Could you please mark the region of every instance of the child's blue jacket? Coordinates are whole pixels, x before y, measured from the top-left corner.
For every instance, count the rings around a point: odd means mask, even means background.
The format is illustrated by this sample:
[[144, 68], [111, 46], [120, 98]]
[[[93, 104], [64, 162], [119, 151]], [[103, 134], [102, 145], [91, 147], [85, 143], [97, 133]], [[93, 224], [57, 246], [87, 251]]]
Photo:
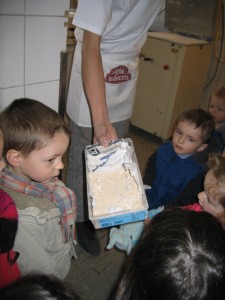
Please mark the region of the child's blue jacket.
[[[156, 208], [163, 205], [167, 205], [172, 203], [175, 204], [174, 201], [179, 194], [192, 179], [201, 174], [204, 174], [205, 166], [205, 160], [206, 154], [203, 152], [199, 152], [188, 157], [189, 158], [182, 159], [174, 152], [173, 147], [171, 142], [167, 142], [167, 143], [160, 145], [156, 153], [155, 164], [155, 177], [151, 189], [147, 190], [146, 189], [146, 193], [149, 205], [149, 209]], [[187, 203], [183, 203], [184, 206]]]

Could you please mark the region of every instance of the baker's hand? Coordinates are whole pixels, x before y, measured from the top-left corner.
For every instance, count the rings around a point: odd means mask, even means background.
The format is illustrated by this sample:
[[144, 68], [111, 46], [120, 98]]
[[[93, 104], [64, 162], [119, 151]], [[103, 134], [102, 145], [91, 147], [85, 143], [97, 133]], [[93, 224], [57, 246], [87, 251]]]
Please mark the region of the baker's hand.
[[112, 249], [115, 245], [118, 249], [122, 250], [125, 250], [127, 253], [129, 255], [132, 249], [132, 243], [131, 236], [127, 233], [117, 228], [112, 227], [110, 231], [110, 237], [109, 242], [106, 248], [108, 249]]
[[96, 144], [98, 143], [102, 145], [103, 146], [107, 147], [111, 141], [117, 139], [118, 137], [115, 129], [112, 125], [111, 123], [105, 124], [106, 123], [101, 123], [94, 126], [94, 136], [93, 143]]

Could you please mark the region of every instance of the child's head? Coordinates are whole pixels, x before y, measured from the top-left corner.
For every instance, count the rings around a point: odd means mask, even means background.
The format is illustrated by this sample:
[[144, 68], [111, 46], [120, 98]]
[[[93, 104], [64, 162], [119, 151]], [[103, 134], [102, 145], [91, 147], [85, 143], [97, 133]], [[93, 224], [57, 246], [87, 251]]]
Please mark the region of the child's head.
[[192, 154], [203, 151], [207, 148], [209, 140], [215, 127], [214, 121], [211, 115], [207, 112], [201, 109], [190, 109], [192, 110], [185, 111], [178, 117], [175, 123], [174, 128], [172, 139], [172, 142], [174, 150], [177, 154], [185, 155]]
[[5, 287], [0, 290], [0, 298], [3, 300], [12, 300], [16, 299], [31, 300], [72, 300], [79, 299], [71, 285], [55, 276], [51, 275], [35, 273], [31, 273], [23, 276], [17, 280], [9, 285]]
[[209, 113], [213, 116], [216, 126], [216, 128], [218, 128], [223, 125], [224, 125], [225, 119], [225, 86], [222, 86], [222, 87], [212, 94], [210, 101], [209, 108]]
[[222, 223], [225, 228], [225, 158], [219, 154], [214, 153], [209, 155], [208, 163], [209, 169], [205, 177], [204, 184], [204, 191], [198, 194], [199, 202], [203, 210], [208, 212], [217, 217]]
[[211, 215], [205, 212], [197, 212], [184, 210], [177, 208], [166, 209], [154, 217], [151, 223], [147, 225], [142, 238], [131, 256], [126, 269], [119, 286], [117, 300], [140, 299], [163, 300], [167, 299], [180, 300], [204, 300], [225, 299], [225, 233], [219, 221]]
[[68, 147], [70, 134], [70, 130], [62, 117], [49, 107], [38, 101], [30, 99], [17, 99], [4, 110], [0, 114], [0, 130], [2, 131], [4, 143], [3, 148], [3, 156], [7, 164], [9, 169], [18, 174], [38, 182], [44, 182], [50, 180], [51, 178], [59, 175], [59, 171], [63, 168], [62, 157]]

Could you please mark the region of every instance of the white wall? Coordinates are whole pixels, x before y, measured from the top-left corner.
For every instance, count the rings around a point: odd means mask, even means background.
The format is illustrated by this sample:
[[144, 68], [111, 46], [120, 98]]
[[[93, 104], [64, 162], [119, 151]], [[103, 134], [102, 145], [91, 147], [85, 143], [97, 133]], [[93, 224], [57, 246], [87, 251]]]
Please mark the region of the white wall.
[[37, 99], [48, 105], [57, 111], [58, 109], [59, 87], [60, 65], [60, 52], [66, 50], [66, 42], [67, 28], [63, 25], [67, 20], [65, 17], [65, 10], [69, 9], [70, 0], [0, 0], [0, 109], [4, 108], [12, 101], [17, 98], [24, 97]]

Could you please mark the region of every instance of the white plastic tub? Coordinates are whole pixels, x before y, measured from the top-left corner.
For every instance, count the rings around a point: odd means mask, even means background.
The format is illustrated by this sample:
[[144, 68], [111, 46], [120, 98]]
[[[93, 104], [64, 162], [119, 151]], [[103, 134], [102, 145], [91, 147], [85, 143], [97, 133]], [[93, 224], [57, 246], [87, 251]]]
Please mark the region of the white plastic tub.
[[[107, 147], [103, 147], [99, 145], [88, 145], [85, 150], [88, 203], [89, 218], [92, 222], [95, 228], [100, 228], [109, 227], [126, 223], [134, 222], [146, 219], [147, 213], [148, 205], [138, 164], [133, 144], [131, 139], [121, 139], [114, 141]], [[118, 174], [118, 180], [113, 180], [111, 186], [109, 181], [104, 184], [104, 181], [112, 172], [114, 176], [123, 168], [128, 172], [129, 178], [135, 186], [135, 197], [132, 196], [125, 192], [126, 193], [121, 194], [121, 189], [126, 191], [127, 187], [124, 177], [126, 187], [123, 186], [124, 181], [121, 181]], [[97, 212], [97, 208], [100, 204], [101, 200], [101, 208], [102, 214]], [[91, 181], [94, 175], [95, 181]], [[108, 197], [107, 201], [104, 201], [105, 197]], [[99, 183], [95, 183], [99, 179]], [[94, 192], [98, 189], [98, 193]], [[113, 198], [107, 202], [109, 198]], [[108, 191], [111, 191], [110, 195]]]

